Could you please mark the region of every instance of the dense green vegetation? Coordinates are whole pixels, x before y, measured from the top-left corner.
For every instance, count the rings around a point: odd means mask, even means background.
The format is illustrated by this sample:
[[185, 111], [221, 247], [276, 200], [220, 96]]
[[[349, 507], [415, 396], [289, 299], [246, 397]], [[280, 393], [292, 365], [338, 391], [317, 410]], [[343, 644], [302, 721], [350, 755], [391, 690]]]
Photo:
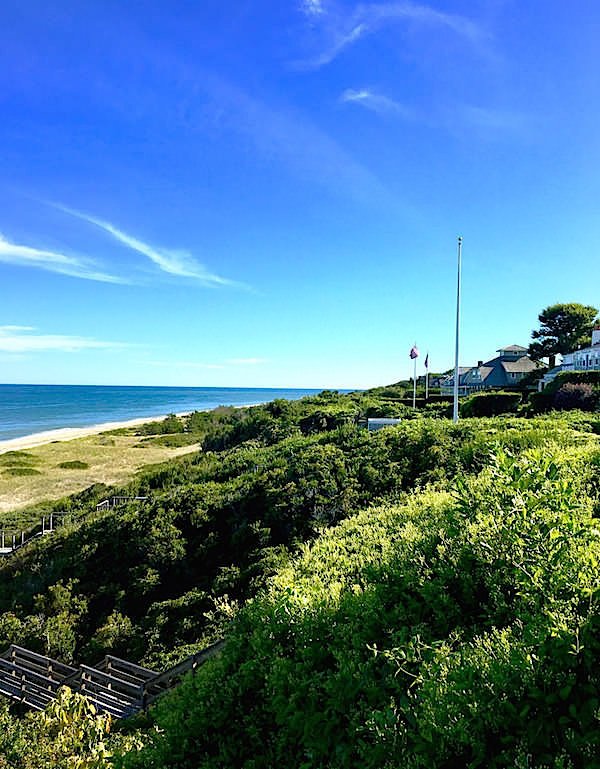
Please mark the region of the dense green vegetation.
[[[6, 711], [0, 717], [6, 739], [0, 736], [0, 766], [69, 766], [69, 750], [88, 766], [249, 767], [575, 767], [596, 765], [600, 680], [596, 673], [600, 544], [594, 519], [599, 509], [600, 413], [559, 412], [528, 419], [512, 415], [464, 419], [456, 426], [444, 418], [448, 403], [435, 401], [425, 410], [411, 410], [402, 385], [346, 395], [329, 392], [298, 402], [275, 401], [262, 407], [217, 410], [140, 429], [140, 440], [201, 440], [204, 450], [145, 470], [123, 489], [94, 488], [56, 504], [56, 509], [73, 509], [75, 521], [0, 565], [0, 650], [15, 642], [65, 661], [95, 662], [108, 652], [161, 669], [224, 635], [229, 640], [224, 652], [156, 706], [132, 738], [119, 733], [99, 738], [108, 728], [76, 698], [64, 699], [52, 713], [18, 721]], [[359, 426], [367, 416], [402, 416], [400, 425], [371, 434]], [[96, 503], [112, 494], [150, 499], [97, 513]], [[510, 406], [515, 395], [487, 400], [491, 414]], [[27, 752], [31, 739], [40, 743], [36, 764]]]
[[479, 476], [458, 479], [448, 492], [425, 491], [399, 504], [370, 509], [330, 530], [273, 579], [267, 591], [248, 604], [235, 621], [223, 657], [157, 707], [155, 714], [160, 729], [147, 749], [125, 761], [127, 766], [334, 767], [595, 766], [600, 761], [598, 719], [600, 701], [598, 589], [600, 585], [600, 533], [596, 527], [599, 453], [596, 441], [584, 449], [529, 449], [518, 457], [500, 448]]
[[529, 346], [529, 354], [535, 359], [549, 356], [551, 368], [554, 364], [555, 355], [564, 354], [590, 344], [592, 329], [597, 322], [598, 309], [592, 306], [583, 305], [579, 303], [559, 303], [546, 308], [537, 316], [541, 327], [532, 332], [532, 341]]

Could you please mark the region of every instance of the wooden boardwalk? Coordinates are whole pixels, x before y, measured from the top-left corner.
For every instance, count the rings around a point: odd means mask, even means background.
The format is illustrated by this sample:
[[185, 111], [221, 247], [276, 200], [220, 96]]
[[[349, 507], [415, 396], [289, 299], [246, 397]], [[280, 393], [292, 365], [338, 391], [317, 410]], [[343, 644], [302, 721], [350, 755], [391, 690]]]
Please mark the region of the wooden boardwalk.
[[60, 687], [65, 686], [86, 696], [100, 711], [108, 713], [117, 718], [125, 718], [146, 709], [159, 696], [177, 684], [186, 673], [195, 672], [197, 668], [223, 648], [226, 642], [222, 639], [205, 649], [191, 656], [164, 672], [160, 673], [112, 656], [108, 655], [98, 664], [92, 667], [82, 664], [77, 668], [66, 665], [50, 658], [13, 644], [0, 657], [0, 694], [36, 710], [42, 710], [55, 698]]
[[[40, 537], [53, 533], [68, 521], [73, 521], [85, 514], [85, 512], [61, 511], [46, 514], [41, 517], [40, 523], [27, 531], [6, 531], [0, 528], [0, 558], [11, 556], [24, 546]], [[112, 510], [116, 507], [136, 502], [141, 503], [151, 499], [146, 496], [130, 497], [120, 496], [109, 498], [96, 505], [96, 511]]]
[[39, 524], [27, 531], [11, 532], [7, 532], [3, 529], [0, 530], [0, 557], [7, 557], [12, 555], [21, 548], [32, 541], [44, 536], [55, 532], [57, 528], [63, 525], [69, 520], [74, 520], [75, 513], [68, 511], [62, 511], [60, 512], [53, 512], [42, 516]]

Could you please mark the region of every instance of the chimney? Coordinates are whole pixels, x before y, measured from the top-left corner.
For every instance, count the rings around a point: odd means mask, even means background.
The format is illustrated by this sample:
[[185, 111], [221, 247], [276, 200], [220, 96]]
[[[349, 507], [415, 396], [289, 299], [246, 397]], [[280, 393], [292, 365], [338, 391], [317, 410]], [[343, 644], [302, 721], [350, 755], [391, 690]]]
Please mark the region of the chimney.
[[481, 367], [483, 365], [483, 361], [481, 360], [479, 360], [477, 364], [477, 367]]
[[592, 334], [592, 346], [600, 344], [600, 326], [598, 326], [593, 329]]

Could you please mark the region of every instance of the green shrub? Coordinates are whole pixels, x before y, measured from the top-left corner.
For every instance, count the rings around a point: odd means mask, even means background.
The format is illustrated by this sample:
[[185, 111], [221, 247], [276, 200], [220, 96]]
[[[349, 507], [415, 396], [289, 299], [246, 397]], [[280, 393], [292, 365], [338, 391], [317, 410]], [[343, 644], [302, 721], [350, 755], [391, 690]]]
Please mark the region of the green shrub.
[[553, 394], [563, 386], [568, 383], [575, 384], [588, 384], [595, 388], [600, 388], [600, 370], [589, 370], [587, 371], [560, 371], [557, 375], [545, 388], [544, 392]]
[[547, 388], [540, 392], [533, 392], [528, 394], [526, 403], [530, 414], [535, 415], [545, 413], [551, 410], [553, 406], [553, 393], [547, 392]]
[[33, 467], [9, 467], [4, 470], [4, 475], [19, 476], [27, 476], [40, 475], [43, 473]]
[[0, 463], [4, 464], [17, 465], [25, 464], [26, 465], [38, 463], [41, 460], [36, 456], [30, 453], [21, 451], [8, 451], [0, 455]]
[[67, 686], [58, 690], [58, 698], [42, 712], [30, 713], [20, 720], [13, 717], [5, 710], [0, 710], [0, 768], [5, 769], [80, 769], [111, 769], [114, 765], [112, 757], [115, 750], [123, 751], [134, 750], [143, 744], [138, 735], [125, 735], [111, 732], [112, 720], [108, 714], [99, 714], [84, 696], [72, 692]]
[[144, 438], [139, 443], [135, 444], [135, 448], [144, 448], [153, 445], [162, 446], [172, 448], [178, 448], [199, 443], [199, 436], [195, 434], [180, 432], [178, 433], [168, 434], [152, 436]]
[[58, 467], [62, 469], [89, 469], [89, 463], [79, 460], [69, 460], [71, 461], [66, 461], [59, 463]]
[[554, 451], [534, 449], [517, 458], [501, 450], [478, 478], [459, 480], [452, 495], [424, 491], [404, 504], [366, 511], [332, 529], [274, 577], [267, 592], [248, 604], [238, 615], [221, 658], [207, 664], [177, 690], [157, 703], [154, 713], [158, 727], [149, 746], [122, 759], [126, 767], [238, 767], [294, 769], [345, 769], [485, 767], [492, 769], [535, 766], [557, 769], [599, 765], [600, 749], [597, 715], [600, 699], [597, 659], [600, 652], [600, 607], [595, 599], [600, 581], [600, 535], [592, 517], [587, 487], [590, 461], [599, 461], [596, 449]]
[[165, 419], [158, 421], [150, 422], [140, 425], [137, 429], [137, 434], [144, 435], [155, 435], [177, 433], [183, 432], [185, 428], [184, 423], [175, 413], [170, 413]]
[[521, 402], [522, 397], [521, 393], [515, 392], [492, 391], [494, 392], [482, 392], [471, 395], [468, 399], [461, 404], [461, 414], [466, 417], [489, 417], [507, 413], [515, 413], [518, 406]]
[[553, 402], [554, 406], [557, 410], [569, 410], [578, 409], [584, 411], [594, 411], [598, 405], [599, 397], [590, 384], [568, 382], [560, 387], [555, 393]]

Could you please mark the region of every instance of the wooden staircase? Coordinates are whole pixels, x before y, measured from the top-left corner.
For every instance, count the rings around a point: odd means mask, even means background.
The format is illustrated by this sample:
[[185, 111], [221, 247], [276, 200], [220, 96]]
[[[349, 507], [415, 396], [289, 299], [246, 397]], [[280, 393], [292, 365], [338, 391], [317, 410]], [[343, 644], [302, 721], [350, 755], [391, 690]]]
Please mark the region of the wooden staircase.
[[41, 517], [40, 523], [28, 531], [12, 532], [7, 532], [3, 529], [0, 529], [0, 557], [6, 557], [11, 556], [21, 548], [30, 542], [44, 536], [54, 533], [56, 529], [68, 522], [75, 519], [75, 514], [69, 511], [65, 512], [61, 512], [50, 513]]
[[13, 644], [0, 657], [0, 694], [36, 710], [42, 710], [55, 698], [60, 687], [65, 686], [86, 696], [100, 711], [108, 713], [117, 718], [125, 718], [146, 709], [159, 696], [178, 683], [187, 672], [194, 673], [199, 666], [222, 649], [225, 642], [223, 638], [205, 649], [191, 656], [164, 672], [160, 673], [109, 655], [93, 667], [81, 664], [77, 669]]
[[[54, 533], [61, 526], [68, 522], [74, 522], [85, 516], [86, 512], [61, 511], [52, 512], [42, 516], [39, 524], [27, 531], [7, 531], [0, 527], [0, 557], [10, 557], [27, 544], [43, 536]], [[109, 498], [96, 505], [96, 511], [112, 510], [116, 507], [136, 502], [140, 503], [148, 501], [151, 497], [143, 496], [131, 497], [119, 496]]]

